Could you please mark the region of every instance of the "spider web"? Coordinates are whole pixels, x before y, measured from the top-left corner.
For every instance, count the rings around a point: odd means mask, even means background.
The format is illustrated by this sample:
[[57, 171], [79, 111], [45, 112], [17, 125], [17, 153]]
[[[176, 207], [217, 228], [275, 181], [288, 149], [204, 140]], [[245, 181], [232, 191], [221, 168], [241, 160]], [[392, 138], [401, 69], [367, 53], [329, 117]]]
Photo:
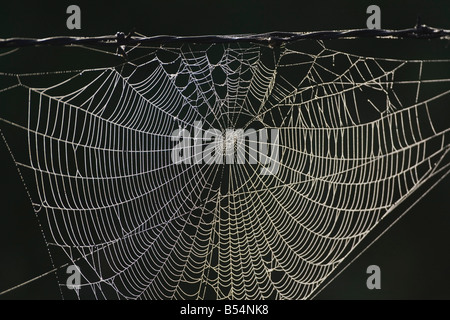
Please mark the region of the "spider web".
[[[367, 57], [328, 48], [323, 41], [308, 41], [273, 49], [255, 45], [223, 44], [149, 47], [137, 46], [128, 51], [128, 61], [117, 66], [42, 73], [2, 73], [0, 96], [14, 95], [14, 107], [26, 109], [22, 116], [8, 114], [1, 117], [2, 134], [28, 191], [64, 295], [65, 279], [63, 267], [74, 264], [79, 266], [82, 276], [81, 289], [75, 291], [78, 297], [139, 299], [308, 299], [318, 289], [379, 222], [423, 184], [438, 175], [445, 176], [449, 173], [449, 127], [443, 116], [448, 105], [450, 89], [449, 60], [409, 60]], [[229, 129], [279, 130], [277, 169], [274, 175], [260, 175], [263, 161], [252, 164], [177, 164], [172, 161], [173, 132], [180, 129], [206, 131], [212, 128], [224, 132]], [[9, 143], [11, 130], [22, 143]], [[253, 150], [257, 155], [262, 156], [264, 141]], [[437, 70], [445, 70], [440, 78], [429, 78]], [[267, 141], [266, 150], [275, 150], [275, 146]], [[203, 139], [200, 151], [208, 145]]]

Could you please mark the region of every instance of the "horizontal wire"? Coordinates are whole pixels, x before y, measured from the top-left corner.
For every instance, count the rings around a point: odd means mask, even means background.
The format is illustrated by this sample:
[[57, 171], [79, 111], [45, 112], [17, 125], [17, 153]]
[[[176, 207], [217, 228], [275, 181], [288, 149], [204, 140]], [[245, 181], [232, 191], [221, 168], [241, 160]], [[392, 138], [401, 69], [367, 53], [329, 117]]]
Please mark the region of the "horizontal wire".
[[273, 32], [257, 34], [227, 35], [211, 35], [189, 36], [161, 35], [145, 37], [141, 36], [135, 36], [131, 33], [126, 36], [123, 32], [119, 32], [114, 35], [87, 37], [58, 36], [38, 39], [28, 38], [16, 38], [0, 39], [0, 48], [11, 48], [35, 46], [51, 46], [86, 45], [115, 46], [145, 44], [193, 43], [224, 43], [245, 42], [266, 45], [273, 47], [281, 45], [285, 43], [308, 39], [315, 40], [347, 39], [364, 38], [413, 39], [450, 39], [450, 30], [431, 27], [423, 24], [419, 24], [412, 28], [397, 30], [373, 29], [361, 29], [329, 31], [297, 32]]

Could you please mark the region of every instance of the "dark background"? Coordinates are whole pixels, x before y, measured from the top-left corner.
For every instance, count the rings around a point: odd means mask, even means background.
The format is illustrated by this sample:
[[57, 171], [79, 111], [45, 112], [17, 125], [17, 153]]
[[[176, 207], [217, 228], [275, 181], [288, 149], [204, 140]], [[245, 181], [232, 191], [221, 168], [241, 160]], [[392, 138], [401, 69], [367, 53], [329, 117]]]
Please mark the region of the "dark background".
[[[60, 1], [56, 2], [40, 1], [10, 1], [1, 5], [0, 16], [0, 38], [29, 37], [38, 38], [59, 35], [78, 35], [89, 36], [114, 34], [118, 31], [128, 32], [133, 29], [146, 35], [174, 34], [184, 35], [254, 33], [273, 31], [303, 31], [366, 28], [366, 7], [372, 3], [381, 7], [381, 27], [387, 29], [399, 29], [413, 27], [419, 14], [424, 24], [450, 29], [450, 4], [448, 0], [434, 1], [272, 1], [265, 0], [253, 1], [175, 1], [171, 0], [159, 1], [142, 1]], [[379, 240], [367, 250], [318, 295], [317, 299], [450, 299], [450, 259], [449, 255], [450, 233], [449, 194], [450, 180], [448, 176], [427, 195]], [[51, 267], [46, 247], [35, 215], [5, 144], [0, 143], [0, 292], [49, 271]], [[61, 299], [55, 276], [51, 273], [0, 297], [0, 299]], [[66, 7], [74, 3], [81, 7], [81, 30], [66, 30]], [[381, 290], [368, 290], [366, 286], [366, 267], [373, 264], [379, 265], [381, 269]], [[377, 44], [364, 41], [361, 50], [371, 52]], [[46, 60], [34, 61], [31, 56], [25, 69], [38, 63], [45, 69]], [[422, 52], [426, 52], [429, 42], [421, 41]], [[10, 67], [0, 60], [0, 71]], [[440, 56], [450, 58], [450, 51], [444, 52]], [[389, 50], [388, 45], [383, 44], [385, 50]], [[427, 185], [418, 192], [426, 191]], [[443, 46], [448, 48], [448, 39]], [[392, 52], [401, 56], [402, 52]]]

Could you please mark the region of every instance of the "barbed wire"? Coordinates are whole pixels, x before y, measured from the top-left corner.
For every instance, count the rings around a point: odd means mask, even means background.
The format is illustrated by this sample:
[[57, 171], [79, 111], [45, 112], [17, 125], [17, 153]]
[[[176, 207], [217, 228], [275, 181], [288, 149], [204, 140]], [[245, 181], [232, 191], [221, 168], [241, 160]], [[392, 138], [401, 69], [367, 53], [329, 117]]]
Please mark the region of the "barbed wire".
[[126, 35], [122, 31], [113, 35], [86, 37], [58, 36], [38, 39], [26, 38], [16, 38], [0, 39], [0, 48], [13, 48], [35, 46], [59, 46], [82, 45], [115, 46], [129, 46], [141, 44], [148, 44], [159, 45], [175, 43], [223, 43], [244, 42], [265, 45], [273, 47], [281, 45], [285, 43], [308, 39], [313, 40], [321, 40], [344, 39], [367, 38], [404, 39], [450, 39], [450, 30], [437, 28], [418, 23], [415, 27], [406, 29], [397, 30], [375, 29], [361, 29], [326, 31], [300, 32], [272, 32], [257, 34], [227, 35], [174, 36], [170, 35], [161, 35], [145, 37], [134, 35], [134, 31]]

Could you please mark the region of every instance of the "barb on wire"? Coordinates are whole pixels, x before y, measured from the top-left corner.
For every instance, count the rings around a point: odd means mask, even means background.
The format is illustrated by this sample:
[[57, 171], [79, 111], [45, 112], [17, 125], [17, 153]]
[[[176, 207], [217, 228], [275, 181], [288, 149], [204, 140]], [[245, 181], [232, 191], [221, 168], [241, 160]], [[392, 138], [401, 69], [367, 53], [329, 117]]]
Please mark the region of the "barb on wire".
[[216, 35], [182, 36], [162, 35], [145, 37], [141, 36], [135, 36], [132, 32], [125, 36], [124, 32], [119, 32], [114, 35], [91, 37], [81, 37], [59, 36], [39, 39], [23, 38], [16, 38], [0, 39], [0, 48], [10, 47], [44, 46], [48, 45], [55, 46], [86, 45], [115, 46], [120, 47], [141, 44], [149, 44], [158, 45], [174, 43], [223, 43], [244, 42], [272, 46], [272, 47], [281, 45], [285, 43], [308, 39], [317, 40], [346, 39], [362, 38], [415, 39], [450, 39], [450, 30], [431, 27], [418, 22], [416, 26], [412, 28], [397, 30], [375, 29], [362, 29], [327, 31], [299, 32], [273, 32], [258, 34], [234, 35]]

